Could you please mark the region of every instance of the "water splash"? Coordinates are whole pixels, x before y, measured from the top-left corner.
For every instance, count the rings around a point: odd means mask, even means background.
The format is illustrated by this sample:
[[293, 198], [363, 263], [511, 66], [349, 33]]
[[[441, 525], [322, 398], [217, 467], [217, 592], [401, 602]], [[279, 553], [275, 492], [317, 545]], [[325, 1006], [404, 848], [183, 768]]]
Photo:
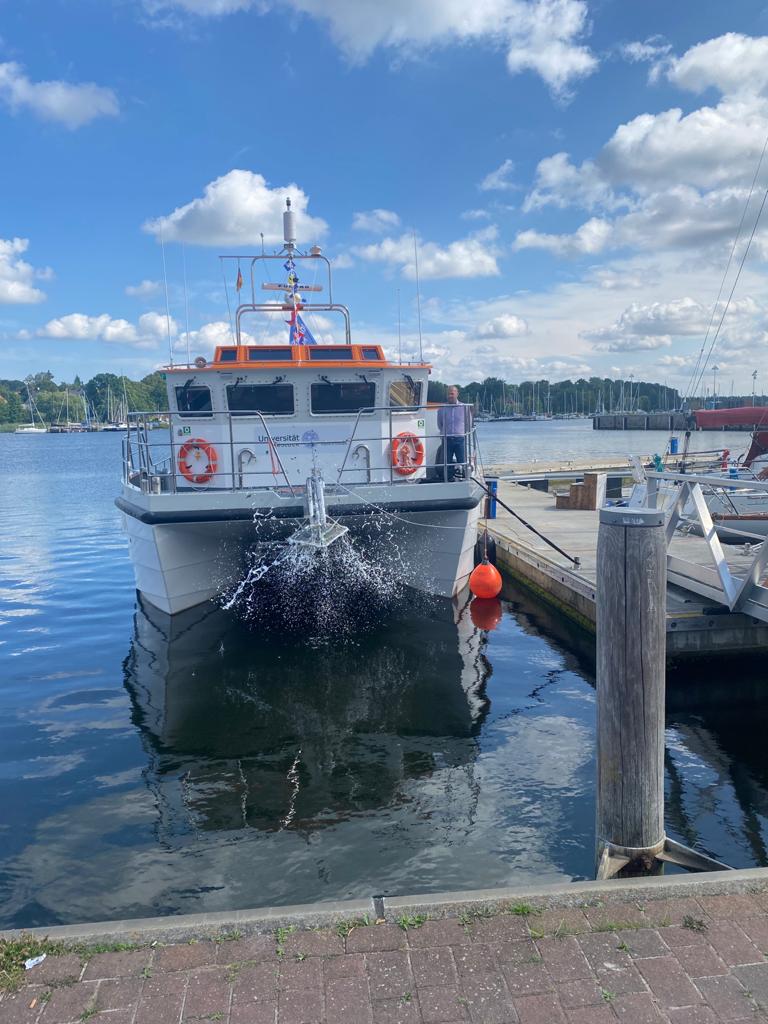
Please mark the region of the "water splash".
[[319, 550], [276, 544], [262, 544], [250, 551], [246, 574], [230, 592], [224, 595], [223, 608], [232, 610], [251, 626], [260, 630], [299, 635], [312, 644], [334, 643], [380, 626], [383, 617], [401, 600], [405, 590], [404, 574], [396, 559], [375, 558], [358, 549], [346, 534], [328, 548]]

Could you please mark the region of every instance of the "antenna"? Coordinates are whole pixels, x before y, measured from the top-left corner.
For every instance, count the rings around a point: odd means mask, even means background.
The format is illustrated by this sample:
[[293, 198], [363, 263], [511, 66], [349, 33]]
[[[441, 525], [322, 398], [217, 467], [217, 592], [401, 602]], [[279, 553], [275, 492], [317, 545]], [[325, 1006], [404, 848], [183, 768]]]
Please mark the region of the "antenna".
[[400, 293], [400, 289], [397, 289], [397, 314], [398, 336], [398, 342], [399, 362], [402, 363], [402, 349], [401, 326], [401, 312]]
[[421, 315], [420, 292], [419, 273], [418, 260], [418, 251], [415, 231], [413, 237], [415, 264], [416, 292], [417, 304], [418, 329], [419, 341], [419, 349], [420, 361], [423, 361], [422, 336], [422, 324]]
[[189, 313], [188, 304], [186, 265], [185, 246], [182, 242], [183, 272], [184, 294], [185, 310], [186, 332], [186, 339], [187, 359], [188, 365], [191, 364], [190, 343]]
[[226, 257], [220, 257], [220, 263], [225, 291], [226, 301], [233, 344], [236, 344], [236, 339], [234, 326], [232, 318], [232, 314], [227, 281], [226, 277], [224, 261]]
[[171, 332], [168, 287], [165, 256], [164, 239], [163, 233], [161, 227], [160, 234], [164, 283], [166, 308], [166, 315], [169, 351], [169, 361], [171, 368], [173, 365], [173, 352]]

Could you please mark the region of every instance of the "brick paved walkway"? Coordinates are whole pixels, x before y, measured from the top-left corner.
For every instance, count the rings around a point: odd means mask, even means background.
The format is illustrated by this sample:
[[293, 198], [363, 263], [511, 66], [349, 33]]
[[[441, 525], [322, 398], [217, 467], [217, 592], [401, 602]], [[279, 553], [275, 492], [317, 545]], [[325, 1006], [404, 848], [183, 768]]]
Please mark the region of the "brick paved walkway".
[[509, 905], [485, 914], [481, 909], [439, 920], [403, 919], [401, 924], [343, 922], [333, 929], [308, 930], [145, 947], [129, 951], [54, 955], [24, 975], [25, 987], [0, 997], [0, 1024], [68, 1024], [87, 1020], [100, 1024], [175, 1024], [218, 1020], [224, 1024], [514, 1024], [707, 1024], [768, 1019], [768, 889], [727, 895], [649, 899], [641, 903], [610, 897], [588, 900], [574, 907], [548, 909], [545, 902]]

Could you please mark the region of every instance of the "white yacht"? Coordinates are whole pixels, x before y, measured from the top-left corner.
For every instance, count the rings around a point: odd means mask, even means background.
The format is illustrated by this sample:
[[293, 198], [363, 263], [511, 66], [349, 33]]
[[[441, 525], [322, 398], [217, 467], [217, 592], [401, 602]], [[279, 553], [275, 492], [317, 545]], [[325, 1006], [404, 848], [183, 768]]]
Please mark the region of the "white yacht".
[[[438, 405], [427, 403], [428, 363], [390, 362], [379, 344], [352, 340], [349, 311], [333, 300], [330, 263], [315, 246], [307, 254], [297, 250], [290, 201], [284, 216], [285, 246], [281, 253], [249, 258], [251, 301], [241, 302], [236, 311], [232, 344], [218, 346], [210, 362], [200, 355], [192, 363], [165, 367], [169, 412], [131, 413], [125, 440], [122, 491], [116, 502], [123, 515], [139, 592], [153, 605], [171, 615], [209, 600], [230, 588], [244, 570], [248, 553], [257, 545], [292, 544], [323, 549], [346, 534], [374, 560], [396, 559], [407, 584], [425, 592], [452, 597], [464, 587], [473, 568], [477, 526], [483, 494], [469, 409], [465, 410], [459, 439], [455, 408], [451, 415], [453, 444], [445, 445], [438, 426]], [[243, 325], [250, 317], [279, 312], [291, 326], [286, 344], [253, 344]], [[344, 343], [316, 344], [305, 319], [320, 311], [339, 315], [344, 325]], [[302, 286], [297, 271], [304, 261], [327, 268], [328, 301], [305, 301], [305, 293], [323, 291], [319, 285]], [[283, 293], [274, 301], [257, 301], [255, 275], [271, 260], [279, 260], [281, 281], [261, 284], [266, 291]], [[447, 449], [457, 453], [458, 463], [447, 464]], [[150, 429], [163, 416], [168, 428]]]

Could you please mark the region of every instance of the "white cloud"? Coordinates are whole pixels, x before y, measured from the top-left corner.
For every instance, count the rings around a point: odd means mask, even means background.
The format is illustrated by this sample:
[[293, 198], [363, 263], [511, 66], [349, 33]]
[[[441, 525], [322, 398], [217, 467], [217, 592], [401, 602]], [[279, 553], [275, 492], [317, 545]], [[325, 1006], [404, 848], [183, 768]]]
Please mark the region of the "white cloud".
[[548, 84], [554, 95], [564, 99], [569, 97], [571, 83], [588, 76], [596, 70], [598, 62], [586, 47], [575, 43], [587, 30], [587, 4], [573, 0], [540, 0], [540, 2], [518, 6], [515, 19], [510, 24], [510, 44], [507, 56], [507, 67], [513, 74], [525, 70], [534, 70]]
[[135, 285], [129, 285], [125, 287], [125, 294], [132, 297], [147, 297], [156, 294], [160, 289], [160, 282], [146, 279]]
[[[140, 348], [152, 348], [167, 337], [167, 322], [165, 314], [149, 312], [142, 315], [136, 325], [122, 318], [113, 318], [106, 313], [95, 316], [79, 313], [73, 313], [51, 320], [35, 332], [38, 337], [62, 340], [88, 340], [129, 345]], [[178, 327], [172, 317], [170, 323], [172, 338], [178, 333]]]
[[217, 17], [249, 9], [254, 5], [254, 0], [143, 0], [143, 7], [151, 14], [156, 14], [169, 9], [177, 9], [186, 13], [206, 17]]
[[51, 270], [37, 271], [19, 256], [27, 250], [29, 243], [28, 239], [17, 238], [9, 239], [0, 239], [0, 304], [29, 304], [43, 301], [46, 297], [44, 292], [34, 286], [33, 281], [36, 277], [49, 278], [52, 274]]
[[608, 341], [594, 343], [595, 351], [614, 352], [638, 351], [653, 350], [664, 347], [669, 347], [672, 343], [671, 338], [664, 336], [645, 337], [641, 336], [634, 336], [626, 338], [618, 338]]
[[675, 368], [680, 368], [692, 365], [693, 363], [693, 358], [689, 356], [679, 356], [666, 354], [660, 357], [657, 361], [657, 365], [666, 368], [672, 367]]
[[768, 86], [768, 36], [753, 37], [732, 32], [691, 47], [681, 58], [673, 59], [666, 70], [666, 77], [676, 85], [694, 92], [700, 92], [710, 87], [715, 87], [724, 94], [754, 94], [765, 91]]
[[469, 209], [461, 212], [461, 219], [473, 221], [484, 220], [490, 219], [490, 214], [487, 210], [481, 209]]
[[148, 221], [143, 226], [143, 230], [169, 241], [179, 241], [203, 245], [259, 245], [261, 232], [267, 245], [281, 244], [283, 237], [282, 214], [285, 209], [285, 200], [290, 197], [295, 217], [297, 235], [301, 244], [308, 244], [323, 236], [328, 228], [324, 220], [307, 215], [308, 197], [296, 184], [270, 188], [262, 175], [245, 170], [235, 169], [211, 182], [205, 187], [203, 196], [175, 209], [171, 214]]
[[353, 218], [352, 229], [378, 233], [382, 233], [399, 227], [400, 219], [396, 212], [378, 208], [370, 211], [356, 212]]
[[479, 338], [507, 339], [527, 334], [529, 329], [527, 322], [522, 318], [513, 314], [503, 314], [479, 325], [476, 332]]
[[500, 166], [486, 175], [480, 183], [479, 187], [482, 191], [501, 190], [509, 190], [515, 188], [515, 184], [510, 177], [514, 169], [515, 165], [511, 159], [505, 159]]
[[[695, 338], [703, 341], [710, 323], [718, 323], [725, 309], [725, 304], [721, 301], [714, 311], [687, 295], [682, 299], [646, 304], [634, 302], [622, 312], [612, 325], [580, 332], [581, 337], [594, 343], [595, 351], [638, 351], [670, 346], [673, 338]], [[764, 343], [767, 337], [768, 319], [765, 308], [750, 296], [729, 303], [718, 344], [721, 349], [740, 350], [746, 346]]]
[[216, 16], [252, 8], [261, 12], [280, 7], [310, 16], [326, 23], [333, 40], [351, 62], [362, 63], [379, 48], [392, 49], [407, 57], [429, 47], [473, 41], [489, 42], [506, 50], [508, 70], [513, 74], [528, 70], [538, 74], [556, 97], [567, 98], [572, 84], [595, 71], [598, 61], [581, 40], [589, 31], [586, 0], [475, 0], [471, 4], [463, 0], [387, 0], [293, 0], [201, 0], [144, 0], [144, 7], [152, 13], [173, 9], [202, 16]]
[[726, 183], [732, 185], [751, 180], [768, 128], [768, 106], [763, 99], [726, 98], [716, 107], [704, 106], [686, 115], [677, 107], [658, 114], [643, 114], [618, 127], [613, 136], [603, 148], [596, 161], [605, 180], [613, 186], [628, 185], [636, 190], [647, 191], [682, 184], [706, 188]]
[[701, 335], [705, 333], [710, 314], [700, 303], [688, 297], [666, 303], [656, 302], [647, 305], [637, 302], [631, 304], [610, 327], [584, 332], [582, 336], [593, 341], [606, 341], [638, 336]]
[[540, 161], [537, 167], [534, 187], [524, 200], [523, 211], [528, 212], [550, 205], [563, 208], [573, 204], [590, 210], [598, 206], [605, 208], [613, 208], [618, 202], [599, 168], [592, 161], [586, 161], [579, 167], [572, 164], [567, 153], [561, 152]]
[[116, 116], [119, 112], [118, 100], [113, 90], [91, 83], [73, 84], [57, 80], [33, 82], [26, 75], [20, 65], [14, 62], [0, 63], [0, 100], [14, 113], [27, 110], [44, 120], [57, 122], [71, 129], [76, 129], [101, 116]]
[[[594, 158], [575, 164], [562, 151], [539, 162], [534, 182], [522, 208], [529, 213], [547, 206], [581, 208], [603, 218], [603, 248], [647, 250], [690, 249], [709, 260], [721, 259], [735, 235], [768, 129], [768, 37], [753, 38], [730, 33], [689, 49], [682, 57], [665, 59], [656, 65], [657, 78], [664, 74], [672, 83], [696, 92], [712, 86], [724, 93], [719, 102], [684, 113], [678, 106], [655, 114], [643, 113], [618, 126]], [[560, 255], [577, 256], [586, 251], [585, 224], [576, 233], [552, 235], [530, 230], [519, 235], [517, 247], [536, 246]], [[635, 59], [653, 58], [652, 49], [665, 49], [664, 41], [651, 39], [642, 44], [631, 44]], [[760, 228], [754, 249], [763, 257], [768, 251], [768, 229]], [[746, 224], [756, 212], [757, 195]]]
[[[202, 325], [199, 329], [189, 332], [190, 349], [193, 354], [203, 352], [213, 352], [216, 346], [233, 344], [231, 324], [227, 321], [215, 321]], [[175, 346], [176, 350], [186, 350], [187, 344], [187, 332], [182, 332]], [[247, 344], [254, 340], [247, 332], [241, 332], [242, 341]]]
[[[434, 242], [418, 242], [419, 275], [423, 279], [466, 278], [498, 275], [496, 238], [498, 233], [493, 225], [468, 237], [441, 246]], [[359, 248], [355, 251], [359, 257], [367, 261], [382, 262], [398, 267], [405, 277], [415, 280], [414, 243], [411, 235], [403, 235], [398, 238], [385, 238], [380, 242]]]
[[593, 218], [583, 224], [572, 234], [553, 234], [541, 233], [534, 230], [528, 230], [518, 233], [513, 246], [517, 250], [532, 248], [547, 250], [558, 256], [574, 256], [599, 254], [608, 245], [613, 228], [607, 220]]
[[628, 61], [633, 62], [657, 61], [668, 54], [671, 50], [671, 46], [662, 36], [654, 35], [642, 42], [636, 41], [621, 46], [621, 53]]

